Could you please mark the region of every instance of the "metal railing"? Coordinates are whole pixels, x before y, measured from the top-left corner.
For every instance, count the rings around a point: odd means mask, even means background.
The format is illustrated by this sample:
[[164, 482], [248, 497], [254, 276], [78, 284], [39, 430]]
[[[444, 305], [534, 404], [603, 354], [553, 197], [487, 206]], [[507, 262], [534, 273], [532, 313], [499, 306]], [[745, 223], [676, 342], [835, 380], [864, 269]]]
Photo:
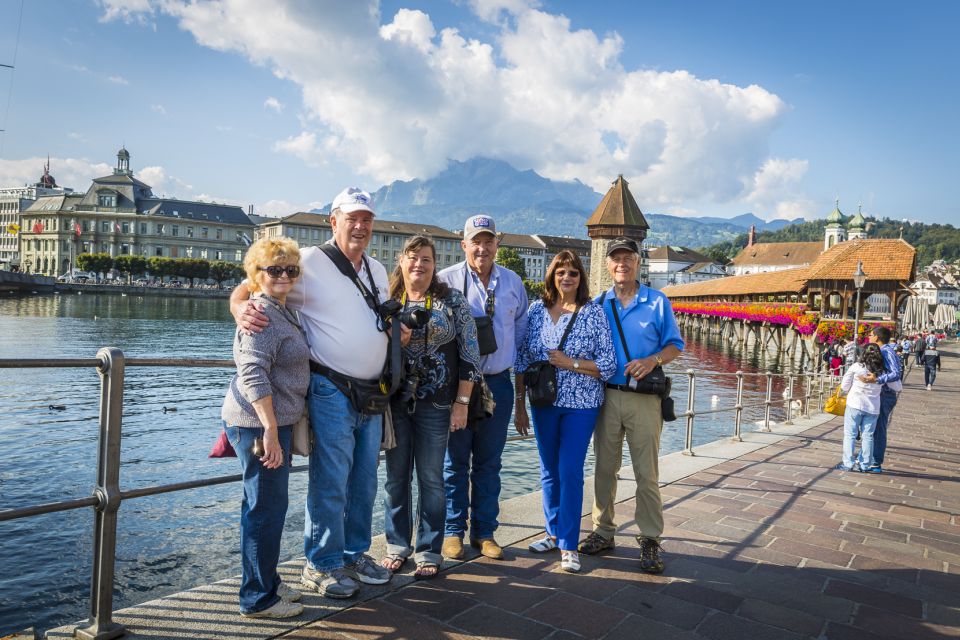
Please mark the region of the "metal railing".
[[[115, 577], [117, 530], [119, 506], [125, 500], [242, 481], [241, 473], [126, 490], [120, 489], [122, 419], [125, 371], [129, 367], [195, 367], [214, 368], [235, 366], [233, 360], [216, 360], [153, 358], [126, 358], [120, 349], [108, 347], [100, 349], [95, 359], [0, 359], [0, 369], [45, 368], [96, 368], [100, 378], [99, 426], [96, 483], [92, 496], [0, 511], [0, 522], [90, 507], [94, 507], [93, 555], [89, 620], [74, 630], [74, 637], [86, 640], [106, 640], [124, 635], [125, 627], [113, 621], [113, 596]], [[802, 399], [802, 413], [808, 416], [815, 380], [818, 380], [817, 411], [823, 408], [824, 380], [834, 376], [816, 373], [782, 375], [770, 373], [700, 373], [705, 377], [736, 376], [736, 405], [699, 411], [695, 408], [698, 372], [689, 369], [682, 373], [688, 379], [685, 440], [684, 454], [694, 455], [693, 438], [695, 418], [734, 410], [734, 441], [741, 441], [743, 410], [755, 407], [764, 408], [763, 431], [770, 432], [772, 407], [783, 403], [787, 414], [786, 424], [791, 424], [794, 396], [793, 389], [796, 376], [808, 381]], [[757, 403], [743, 403], [745, 376], [766, 376], [765, 400]], [[773, 379], [777, 375], [788, 378], [787, 392], [783, 400], [773, 400]], [[291, 473], [307, 471], [308, 465], [291, 466]], [[508, 437], [509, 442], [531, 439], [533, 435]]]

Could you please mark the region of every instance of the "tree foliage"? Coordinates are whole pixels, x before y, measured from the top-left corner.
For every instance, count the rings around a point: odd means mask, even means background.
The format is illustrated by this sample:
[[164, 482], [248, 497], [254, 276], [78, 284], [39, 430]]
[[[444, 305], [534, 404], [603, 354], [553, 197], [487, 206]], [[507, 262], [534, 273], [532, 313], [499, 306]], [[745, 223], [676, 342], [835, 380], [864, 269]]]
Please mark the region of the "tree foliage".
[[243, 275], [243, 270], [241, 266], [236, 264], [224, 261], [212, 261], [210, 264], [209, 277], [215, 281], [218, 287], [221, 287], [223, 282], [228, 280], [235, 279], [239, 280]]
[[543, 281], [524, 280], [523, 282], [529, 301], [532, 302], [541, 298], [545, 289], [545, 285]]
[[138, 255], [120, 255], [114, 259], [113, 264], [115, 269], [128, 277], [128, 282], [130, 277], [140, 275], [144, 273], [147, 267], [147, 259]]
[[523, 259], [515, 249], [504, 247], [499, 247], [495, 260], [497, 264], [514, 272], [523, 280], [527, 280], [527, 276]]
[[113, 259], [108, 253], [82, 253], [77, 256], [76, 261], [77, 265], [81, 270], [91, 272], [98, 274], [106, 274], [113, 266]]

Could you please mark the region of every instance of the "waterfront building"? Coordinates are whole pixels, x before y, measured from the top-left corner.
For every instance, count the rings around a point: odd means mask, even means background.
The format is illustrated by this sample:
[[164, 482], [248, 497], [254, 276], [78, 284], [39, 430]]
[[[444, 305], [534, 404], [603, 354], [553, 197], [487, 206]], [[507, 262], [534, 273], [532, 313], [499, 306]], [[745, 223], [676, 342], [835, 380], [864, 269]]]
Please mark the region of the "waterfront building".
[[21, 267], [20, 252], [20, 234], [22, 230], [22, 213], [38, 196], [66, 194], [72, 193], [72, 189], [59, 187], [50, 172], [49, 158], [43, 168], [43, 172], [40, 178], [35, 184], [18, 187], [0, 188], [0, 269], [7, 270]]
[[[454, 233], [433, 225], [392, 221], [375, 218], [372, 238], [367, 250], [370, 256], [376, 259], [386, 266], [388, 271], [393, 269], [407, 239], [418, 234], [426, 234], [433, 238], [437, 253], [437, 268], [441, 269], [464, 260], [464, 255], [460, 245], [460, 237]], [[328, 214], [300, 212], [281, 218], [268, 218], [257, 227], [256, 238], [285, 236], [294, 240], [302, 247], [320, 244], [328, 240], [333, 236]]]
[[527, 279], [539, 282], [544, 279], [546, 266], [550, 263], [545, 261], [545, 246], [534, 237], [530, 235], [507, 233], [501, 232], [499, 236], [499, 247], [508, 248], [516, 251], [523, 260], [525, 268]]
[[[580, 259], [586, 272], [589, 273], [591, 269], [591, 242], [589, 239], [575, 238], [564, 236], [552, 236], [541, 234], [534, 234], [532, 237], [538, 241], [544, 249], [543, 260], [544, 270], [550, 264], [555, 256], [562, 250], [569, 250], [576, 254]], [[538, 279], [542, 279], [545, 274], [542, 274]]]
[[[807, 266], [815, 261], [824, 250], [824, 243], [818, 242], [794, 242], [760, 243], [756, 242], [756, 228], [752, 226], [749, 233], [747, 246], [738, 253], [731, 261], [726, 270], [731, 274], [735, 276], [784, 270]], [[827, 234], [831, 233], [829, 224]]]
[[725, 277], [727, 274], [723, 267], [708, 257], [692, 249], [678, 246], [664, 246], [649, 249], [647, 257], [649, 264], [649, 278], [650, 286], [657, 289], [673, 284], [683, 284]]
[[130, 153], [124, 148], [117, 153], [117, 164], [111, 175], [94, 179], [86, 192], [39, 196], [21, 213], [20, 250], [24, 264], [31, 263], [33, 272], [55, 276], [69, 271], [78, 253], [106, 253], [114, 257], [122, 255], [141, 255], [145, 257], [192, 258], [241, 262], [247, 245], [252, 239], [255, 227], [242, 208], [234, 205], [156, 197], [150, 186], [137, 179], [130, 167]]
[[960, 291], [957, 286], [950, 283], [943, 277], [933, 272], [928, 272], [913, 282], [909, 288], [921, 297], [930, 305], [946, 304], [949, 305], [957, 305], [960, 300]]
[[835, 204], [835, 208], [826, 218], [827, 223], [825, 231], [823, 246], [823, 251], [827, 250], [836, 244], [843, 242], [847, 240], [846, 231], [843, 226], [844, 217], [839, 208], [839, 199]]
[[[589, 286], [591, 295], [596, 295], [612, 286], [612, 282], [604, 260], [610, 243], [617, 237], [624, 236], [635, 240], [641, 248], [646, 237], [649, 226], [628, 187], [627, 181], [620, 175], [614, 182], [586, 223], [588, 234], [591, 239], [591, 255], [597, 258], [591, 261]], [[643, 284], [649, 283], [649, 268], [646, 253], [642, 250], [638, 276]]]

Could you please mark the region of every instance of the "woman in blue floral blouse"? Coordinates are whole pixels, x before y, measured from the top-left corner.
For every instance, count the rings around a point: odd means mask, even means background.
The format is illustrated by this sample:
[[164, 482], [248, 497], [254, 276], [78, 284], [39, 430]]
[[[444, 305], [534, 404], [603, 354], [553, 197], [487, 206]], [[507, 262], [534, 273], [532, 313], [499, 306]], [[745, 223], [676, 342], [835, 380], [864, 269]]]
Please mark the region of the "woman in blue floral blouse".
[[[400, 569], [410, 555], [414, 555], [417, 565], [414, 576], [417, 580], [435, 577], [442, 561], [441, 549], [445, 524], [444, 460], [449, 433], [466, 427], [469, 401], [473, 387], [481, 378], [476, 326], [469, 307], [460, 291], [451, 288], [437, 279], [435, 243], [427, 236], [413, 236], [405, 245], [391, 279], [390, 296], [404, 305], [405, 311], [421, 309], [430, 320], [413, 330], [410, 340], [403, 349], [408, 381], [416, 379], [416, 387], [393, 396], [391, 406], [396, 445], [386, 452], [385, 513], [386, 555], [381, 562], [382, 566], [394, 572]], [[411, 487], [414, 467], [417, 475], [419, 502], [414, 512]], [[416, 548], [412, 546], [413, 526], [417, 521]]]
[[[599, 410], [604, 398], [604, 382], [614, 374], [616, 363], [610, 328], [603, 310], [590, 299], [583, 265], [575, 253], [565, 250], [556, 255], [548, 268], [542, 300], [532, 303], [528, 313], [528, 329], [515, 363], [517, 400], [515, 423], [518, 433], [528, 434], [529, 424], [525, 402], [525, 387], [522, 374], [534, 362], [547, 360], [557, 368], [557, 397], [552, 406], [531, 408], [540, 458], [546, 536], [529, 547], [532, 552], [543, 553], [559, 548], [561, 552], [561, 569], [578, 573], [580, 564], [577, 548], [582, 505], [584, 461]], [[570, 321], [573, 324], [561, 351], [557, 348]]]

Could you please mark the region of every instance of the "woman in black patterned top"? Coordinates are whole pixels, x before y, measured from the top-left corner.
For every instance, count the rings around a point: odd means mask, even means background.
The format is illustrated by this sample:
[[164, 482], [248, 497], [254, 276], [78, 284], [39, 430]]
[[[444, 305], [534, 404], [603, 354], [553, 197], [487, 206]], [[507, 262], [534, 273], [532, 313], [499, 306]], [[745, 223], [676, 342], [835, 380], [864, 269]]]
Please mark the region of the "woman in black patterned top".
[[[415, 391], [395, 394], [391, 406], [397, 446], [386, 452], [385, 521], [387, 552], [381, 565], [392, 571], [398, 571], [410, 555], [414, 555], [417, 566], [414, 576], [419, 579], [434, 578], [442, 561], [441, 550], [445, 520], [445, 502], [443, 467], [449, 433], [466, 427], [469, 399], [474, 385], [481, 377], [476, 326], [463, 295], [438, 280], [436, 273], [436, 254], [433, 241], [425, 236], [416, 236], [407, 241], [391, 279], [391, 297], [404, 305], [404, 311], [419, 309], [429, 312], [429, 321], [415, 329], [403, 350], [408, 380], [416, 379]], [[419, 503], [413, 511], [411, 485], [414, 467], [417, 475]], [[412, 546], [414, 514], [418, 522], [416, 548]]]

